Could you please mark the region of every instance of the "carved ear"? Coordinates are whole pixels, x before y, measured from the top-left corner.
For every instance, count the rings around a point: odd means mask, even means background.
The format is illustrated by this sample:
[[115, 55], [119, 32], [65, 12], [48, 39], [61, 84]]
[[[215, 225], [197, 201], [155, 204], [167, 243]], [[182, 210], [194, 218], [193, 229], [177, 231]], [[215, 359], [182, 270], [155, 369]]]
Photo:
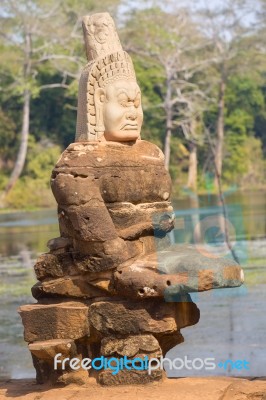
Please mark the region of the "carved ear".
[[102, 106], [105, 100], [105, 90], [102, 88], [97, 88], [95, 91], [94, 97], [95, 105], [98, 106]]
[[97, 88], [95, 91], [94, 95], [94, 99], [96, 112], [96, 125], [95, 129], [97, 137], [98, 138], [99, 138], [103, 135], [105, 130], [104, 126], [103, 117], [103, 106], [105, 99], [105, 92], [103, 88]]

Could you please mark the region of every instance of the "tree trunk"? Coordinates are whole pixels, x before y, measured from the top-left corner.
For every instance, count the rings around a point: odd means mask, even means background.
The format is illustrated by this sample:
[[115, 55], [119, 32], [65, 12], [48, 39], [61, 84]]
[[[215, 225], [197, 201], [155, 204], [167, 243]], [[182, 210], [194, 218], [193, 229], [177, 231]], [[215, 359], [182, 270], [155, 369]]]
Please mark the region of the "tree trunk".
[[[197, 192], [197, 166], [198, 162], [197, 155], [197, 145], [194, 140], [189, 140], [189, 166], [188, 175], [187, 186], [188, 190], [189, 188], [190, 208], [195, 210], [192, 215], [193, 233], [193, 239], [195, 243], [201, 243], [201, 229], [199, 213], [196, 211], [199, 210], [199, 200]], [[192, 138], [195, 134], [195, 122], [194, 120], [191, 122]]]
[[[30, 113], [30, 107], [31, 93], [30, 89], [26, 87], [23, 93], [23, 108], [22, 119], [21, 138], [20, 145], [15, 164], [12, 172], [8, 182], [1, 197], [0, 206], [3, 207], [5, 199], [7, 195], [11, 190], [14, 186], [20, 175], [23, 169], [25, 163], [27, 152], [29, 131]], [[31, 73], [31, 58], [32, 48], [31, 39], [31, 35], [26, 29], [25, 33], [24, 44], [24, 67], [23, 72], [24, 82], [26, 86]]]
[[195, 192], [196, 192], [197, 188], [197, 166], [198, 162], [197, 157], [197, 145], [194, 141], [190, 141], [189, 144], [189, 165], [188, 174], [187, 187]]
[[169, 127], [167, 127], [166, 131], [164, 147], [165, 163], [165, 167], [167, 171], [169, 170], [170, 158], [170, 153], [171, 135], [171, 128]]
[[[223, 176], [222, 175], [222, 165], [223, 155], [224, 133], [224, 110], [225, 102], [224, 100], [225, 96], [225, 92], [226, 86], [224, 73], [222, 73], [219, 90], [218, 114], [217, 121], [217, 139], [215, 151], [215, 156], [216, 174], [219, 177]], [[216, 175], [215, 184], [216, 188], [218, 188], [218, 184], [217, 177]]]
[[30, 99], [31, 95], [29, 89], [25, 89], [23, 95], [23, 117], [21, 135], [21, 141], [14, 168], [7, 184], [4, 191], [4, 198], [8, 194], [15, 184], [21, 173], [23, 169], [25, 162], [27, 153], [28, 141], [29, 131], [30, 109]]
[[170, 160], [170, 152], [171, 146], [170, 148], [171, 143], [172, 127], [172, 113], [171, 94], [172, 96], [171, 89], [171, 80], [167, 78], [167, 84], [166, 82], [167, 87], [165, 101], [165, 106], [164, 106], [166, 114], [166, 129], [164, 145], [165, 165], [165, 167], [167, 171], [169, 170]]

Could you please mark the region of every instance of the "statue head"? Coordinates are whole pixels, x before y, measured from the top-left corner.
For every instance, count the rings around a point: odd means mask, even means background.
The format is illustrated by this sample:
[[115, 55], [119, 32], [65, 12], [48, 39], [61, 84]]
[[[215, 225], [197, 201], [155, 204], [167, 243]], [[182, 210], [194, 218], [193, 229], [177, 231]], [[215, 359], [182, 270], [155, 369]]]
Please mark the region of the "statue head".
[[[114, 141], [129, 141], [139, 139], [143, 116], [141, 102], [141, 95], [139, 87], [136, 81], [135, 74], [131, 59], [126, 53], [122, 51], [107, 56], [95, 65], [92, 72], [90, 83], [93, 88], [89, 97], [90, 101], [90, 111], [91, 115], [95, 116], [95, 119], [91, 120], [90, 129], [95, 131], [98, 139]], [[92, 125], [95, 120], [95, 126]]]
[[115, 141], [134, 141], [140, 138], [140, 134], [143, 117], [141, 102], [141, 93], [137, 83], [133, 65], [130, 57], [127, 53], [123, 51], [112, 20], [109, 14], [103, 13], [88, 17], [83, 18], [83, 25], [87, 54], [89, 62], [83, 71], [80, 81], [79, 94], [78, 115], [76, 141], [100, 140]]

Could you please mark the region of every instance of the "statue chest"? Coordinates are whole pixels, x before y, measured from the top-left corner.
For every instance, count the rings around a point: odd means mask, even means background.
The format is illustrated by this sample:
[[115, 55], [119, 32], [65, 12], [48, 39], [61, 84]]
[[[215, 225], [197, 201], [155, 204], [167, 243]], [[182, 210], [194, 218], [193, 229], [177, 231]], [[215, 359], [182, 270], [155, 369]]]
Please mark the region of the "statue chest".
[[105, 203], [128, 202], [135, 204], [142, 203], [148, 203], [168, 200], [171, 192], [171, 183], [170, 178], [166, 170], [160, 166], [147, 165], [133, 168], [126, 167], [124, 168], [118, 167], [95, 172], [96, 179], [99, 179], [99, 186], [102, 197]]

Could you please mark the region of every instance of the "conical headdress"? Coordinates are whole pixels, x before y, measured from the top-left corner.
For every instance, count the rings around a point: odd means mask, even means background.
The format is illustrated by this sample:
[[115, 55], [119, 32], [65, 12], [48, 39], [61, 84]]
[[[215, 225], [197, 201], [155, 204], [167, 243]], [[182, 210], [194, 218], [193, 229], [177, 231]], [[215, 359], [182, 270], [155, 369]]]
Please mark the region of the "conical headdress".
[[102, 128], [97, 127], [96, 120], [96, 110], [94, 96], [95, 90], [99, 87], [103, 88], [107, 85], [119, 79], [133, 80], [136, 81], [135, 71], [130, 57], [127, 53], [123, 51], [115, 26], [114, 21], [108, 13], [98, 13], [91, 16], [84, 16], [82, 22], [88, 63], [82, 72], [79, 83], [78, 105], [76, 135], [76, 141], [94, 141], [99, 139], [102, 134]]

